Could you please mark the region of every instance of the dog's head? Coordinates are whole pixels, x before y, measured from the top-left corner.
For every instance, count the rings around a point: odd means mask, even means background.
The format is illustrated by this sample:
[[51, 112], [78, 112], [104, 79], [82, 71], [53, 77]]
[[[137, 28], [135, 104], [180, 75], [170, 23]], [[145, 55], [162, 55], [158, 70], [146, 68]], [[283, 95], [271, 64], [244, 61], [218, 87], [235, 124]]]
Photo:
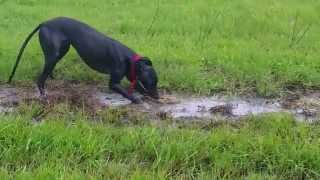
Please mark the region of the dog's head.
[[149, 58], [143, 57], [142, 59], [138, 61], [136, 65], [137, 69], [137, 89], [140, 93], [148, 95], [153, 98], [158, 99], [159, 97], [158, 91], [157, 88], [158, 79], [157, 74], [152, 65], [152, 63]]

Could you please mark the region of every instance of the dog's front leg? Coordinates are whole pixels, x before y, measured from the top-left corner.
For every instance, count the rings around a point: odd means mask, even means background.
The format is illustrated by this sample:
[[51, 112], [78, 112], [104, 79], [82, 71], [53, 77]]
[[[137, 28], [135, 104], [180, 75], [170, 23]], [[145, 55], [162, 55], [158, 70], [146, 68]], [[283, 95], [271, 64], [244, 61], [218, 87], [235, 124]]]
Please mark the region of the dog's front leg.
[[139, 104], [143, 102], [138, 98], [133, 95], [130, 95], [120, 84], [120, 80], [118, 79], [121, 79], [116, 77], [116, 76], [111, 76], [111, 81], [110, 79], [109, 85], [110, 89], [120, 94], [126, 98], [130, 100], [134, 103]]
[[141, 100], [138, 98], [132, 95], [129, 95], [127, 91], [122, 88], [120, 84], [111, 84], [110, 87], [111, 89], [120, 94], [124, 96], [124, 97], [129, 99], [130, 100], [134, 103], [139, 104], [141, 103]]

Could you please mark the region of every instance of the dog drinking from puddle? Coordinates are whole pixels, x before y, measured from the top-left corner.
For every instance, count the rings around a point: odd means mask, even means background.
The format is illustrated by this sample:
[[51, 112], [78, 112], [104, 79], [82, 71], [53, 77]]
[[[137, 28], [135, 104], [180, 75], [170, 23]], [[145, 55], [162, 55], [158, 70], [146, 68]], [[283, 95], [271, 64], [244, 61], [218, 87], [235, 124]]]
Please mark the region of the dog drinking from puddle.
[[[65, 17], [59, 17], [47, 21], [40, 24], [31, 32], [22, 45], [15, 64], [9, 79], [8, 83], [11, 82], [21, 58], [23, 51], [34, 34], [39, 31], [39, 40], [44, 56], [45, 62], [43, 71], [37, 80], [37, 84], [41, 98], [48, 99], [45, 90], [45, 82], [49, 75], [51, 75], [55, 66], [65, 55], [69, 51], [70, 46], [74, 47], [81, 58], [89, 67], [101, 73], [110, 74], [110, 78], [109, 87], [116, 92], [119, 93], [130, 100], [134, 103], [141, 103], [141, 100], [131, 93], [135, 89], [142, 93], [158, 100], [159, 97], [157, 89], [157, 84], [158, 80], [157, 75], [149, 58], [141, 56], [123, 44], [97, 31], [88, 25], [77, 20]], [[120, 84], [121, 81], [125, 76], [131, 83], [129, 91], [126, 91]]]

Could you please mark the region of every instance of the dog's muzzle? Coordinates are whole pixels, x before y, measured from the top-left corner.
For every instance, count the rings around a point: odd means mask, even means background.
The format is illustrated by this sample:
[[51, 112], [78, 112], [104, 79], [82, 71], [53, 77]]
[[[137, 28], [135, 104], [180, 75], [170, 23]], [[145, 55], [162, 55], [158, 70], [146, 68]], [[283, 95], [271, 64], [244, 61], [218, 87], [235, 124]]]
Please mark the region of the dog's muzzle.
[[156, 88], [148, 90], [149, 89], [145, 88], [145, 87], [139, 80], [138, 83], [140, 87], [144, 92], [143, 93], [155, 99], [159, 99], [159, 95], [157, 90]]

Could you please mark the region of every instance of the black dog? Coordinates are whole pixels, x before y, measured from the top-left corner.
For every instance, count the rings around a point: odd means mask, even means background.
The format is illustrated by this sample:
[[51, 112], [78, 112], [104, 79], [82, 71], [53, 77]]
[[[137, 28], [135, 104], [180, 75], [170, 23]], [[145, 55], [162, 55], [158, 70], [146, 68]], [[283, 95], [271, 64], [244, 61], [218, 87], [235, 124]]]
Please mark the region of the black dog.
[[58, 62], [68, 51], [71, 45], [73, 46], [79, 55], [89, 67], [101, 73], [110, 74], [111, 76], [109, 85], [111, 89], [121, 94], [135, 103], [142, 102], [138, 98], [132, 95], [130, 91], [128, 92], [120, 86], [120, 81], [126, 76], [129, 81], [131, 81], [131, 91], [136, 88], [140, 92], [157, 99], [159, 98], [157, 88], [157, 75], [152, 66], [151, 62], [148, 58], [137, 55], [134, 51], [117, 41], [108, 37], [85, 24], [74, 19], [63, 17], [59, 17], [40, 24], [31, 32], [24, 42], [21, 48], [11, 75], [8, 82], [9, 84], [13, 77], [23, 52], [30, 39], [39, 29], [39, 39], [45, 58], [45, 63], [43, 71], [39, 77], [37, 83], [41, 96], [46, 97], [45, 89], [44, 88], [46, 80], [51, 73]]

